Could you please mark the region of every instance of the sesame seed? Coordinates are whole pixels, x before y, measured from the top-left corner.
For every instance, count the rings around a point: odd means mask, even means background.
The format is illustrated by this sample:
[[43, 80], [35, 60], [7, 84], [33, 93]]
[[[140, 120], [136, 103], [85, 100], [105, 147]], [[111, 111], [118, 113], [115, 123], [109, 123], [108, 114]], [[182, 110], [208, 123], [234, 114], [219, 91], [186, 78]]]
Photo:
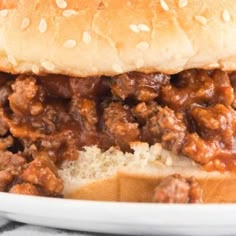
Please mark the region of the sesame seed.
[[137, 24], [132, 24], [130, 25], [129, 26], [129, 27], [133, 32], [138, 33], [142, 31], [146, 32], [150, 31], [150, 27], [149, 29], [148, 25], [144, 24], [140, 24], [136, 25]]
[[38, 26], [40, 33], [43, 33], [47, 31], [47, 23], [45, 19], [44, 18], [40, 20], [39, 27]]
[[169, 7], [165, 0], [160, 0], [160, 4], [162, 8], [164, 11], [168, 11], [169, 9]]
[[64, 10], [62, 14], [63, 14], [64, 17], [68, 17], [73, 16], [78, 14], [78, 12], [74, 10], [70, 9], [66, 10]]
[[66, 48], [74, 48], [76, 45], [78, 43], [74, 40], [70, 39], [66, 41], [65, 41], [63, 46]]
[[39, 74], [39, 67], [36, 65], [32, 65], [32, 69], [31, 67], [33, 73], [35, 74]]
[[138, 33], [139, 31], [139, 29], [137, 25], [133, 24], [132, 24], [129, 26], [132, 31]]
[[188, 4], [188, 0], [179, 0], [178, 6], [181, 8], [183, 8], [187, 6]]
[[45, 69], [49, 71], [53, 71], [55, 69], [55, 65], [52, 63], [48, 61], [43, 61], [41, 64]]
[[149, 48], [149, 44], [148, 43], [144, 41], [145, 42], [141, 42], [136, 45], [136, 48], [141, 50], [145, 50]]
[[4, 10], [0, 10], [0, 16], [5, 17], [8, 15], [8, 9], [2, 9]]
[[222, 17], [225, 22], [230, 22], [231, 18], [231, 16], [228, 10], [224, 10], [222, 13]]
[[150, 28], [145, 24], [139, 24], [138, 27], [140, 31], [146, 31], [146, 32], [150, 31]]
[[113, 70], [118, 73], [122, 73], [123, 71], [121, 65], [117, 64], [113, 64], [112, 67]]
[[63, 9], [67, 7], [67, 2], [64, 0], [56, 0], [56, 3], [59, 8]]
[[85, 44], [89, 44], [90, 43], [92, 38], [91, 37], [90, 33], [86, 31], [84, 32], [83, 33], [82, 39]]
[[194, 17], [196, 21], [203, 25], [206, 25], [207, 23], [207, 19], [203, 16], [196, 16]]
[[10, 55], [8, 55], [8, 60], [12, 65], [16, 66], [17, 64], [17, 62], [14, 56]]
[[21, 26], [20, 26], [22, 30], [26, 29], [30, 24], [30, 22], [29, 18], [24, 18], [22, 21]]

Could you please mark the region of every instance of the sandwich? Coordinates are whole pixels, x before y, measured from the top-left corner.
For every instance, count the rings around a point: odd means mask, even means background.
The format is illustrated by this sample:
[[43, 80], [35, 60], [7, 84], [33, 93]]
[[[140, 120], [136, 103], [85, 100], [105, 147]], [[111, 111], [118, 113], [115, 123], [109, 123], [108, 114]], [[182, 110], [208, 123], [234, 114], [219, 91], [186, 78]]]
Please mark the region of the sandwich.
[[234, 0], [74, 0], [20, 0], [1, 0], [0, 5], [0, 186], [0, 191], [18, 194], [79, 199], [110, 201], [173, 203], [227, 203], [236, 201], [236, 40], [236, 5]]

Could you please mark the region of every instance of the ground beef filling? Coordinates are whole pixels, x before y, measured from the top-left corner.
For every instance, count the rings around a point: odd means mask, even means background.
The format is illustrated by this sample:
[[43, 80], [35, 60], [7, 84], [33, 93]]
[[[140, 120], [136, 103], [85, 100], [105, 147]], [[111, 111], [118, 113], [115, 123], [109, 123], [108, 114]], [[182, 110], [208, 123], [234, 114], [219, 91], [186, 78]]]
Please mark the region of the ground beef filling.
[[144, 74], [135, 72], [127, 73], [112, 77], [69, 78], [65, 76], [53, 75], [43, 77], [20, 75], [22, 76], [14, 76], [7, 74], [0, 74], [0, 191], [38, 195], [55, 196], [62, 196], [63, 184], [57, 173], [57, 167], [65, 160], [73, 160], [77, 158], [77, 151], [87, 145], [96, 145], [104, 150], [112, 146], [117, 146], [124, 151], [130, 151], [129, 143], [137, 140], [147, 142], [151, 145], [157, 142], [161, 143], [163, 147], [175, 153], [183, 154], [202, 165], [208, 170], [230, 170], [235, 169], [236, 158], [235, 154], [236, 148], [236, 96], [236, 73], [228, 73], [218, 70], [211, 71], [197, 70], [189, 70], [172, 76], [159, 73]]
[[160, 203], [201, 203], [203, 202], [202, 195], [202, 190], [200, 186], [197, 181], [193, 178], [188, 179], [188, 180], [177, 174], [166, 177], [166, 178], [163, 179], [155, 189], [154, 192], [153, 198], [153, 202]]

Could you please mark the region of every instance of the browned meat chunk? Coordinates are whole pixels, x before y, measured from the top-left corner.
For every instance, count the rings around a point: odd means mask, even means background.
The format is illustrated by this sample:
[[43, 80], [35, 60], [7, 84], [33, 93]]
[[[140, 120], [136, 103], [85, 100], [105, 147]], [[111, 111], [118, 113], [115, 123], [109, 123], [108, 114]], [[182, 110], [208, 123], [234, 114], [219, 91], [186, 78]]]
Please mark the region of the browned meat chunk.
[[227, 73], [220, 71], [216, 71], [210, 75], [208, 71], [198, 70], [188, 70], [190, 71], [185, 71], [179, 74], [172, 84], [168, 84], [162, 87], [161, 92], [161, 99], [164, 104], [175, 110], [185, 110], [193, 104], [197, 104], [208, 105], [214, 104], [221, 103], [227, 106], [231, 105], [234, 99], [234, 95], [232, 87]]
[[0, 151], [0, 170], [6, 170], [15, 175], [16, 175], [21, 172], [21, 171], [23, 167], [26, 162], [25, 158], [23, 157], [19, 154], [14, 154], [8, 151]]
[[203, 201], [203, 191], [201, 187], [197, 181], [193, 178], [193, 177], [188, 180], [188, 181], [190, 185], [189, 198], [190, 196], [189, 201], [189, 203], [202, 203]]
[[169, 81], [170, 77], [166, 75], [159, 73], [148, 74], [131, 72], [133, 73], [128, 73], [120, 75], [116, 77], [112, 80], [111, 90], [114, 96], [115, 96], [123, 100], [124, 100], [129, 97], [131, 97], [135, 98], [140, 101], [150, 101], [156, 98], [159, 94], [159, 92], [161, 85], [167, 84]]
[[14, 141], [12, 136], [9, 136], [5, 138], [0, 138], [0, 150], [3, 151], [7, 149], [12, 146]]
[[192, 116], [195, 121], [197, 126], [197, 130], [200, 136], [207, 140], [217, 140], [221, 141], [221, 146], [224, 145], [224, 148], [232, 149], [232, 144], [233, 138], [236, 133], [236, 113], [233, 109], [223, 106], [225, 105], [219, 104], [214, 105], [216, 106], [206, 108], [198, 107], [193, 108], [191, 112]]
[[114, 140], [116, 145], [120, 146], [124, 148], [127, 148], [128, 144], [133, 141], [139, 140], [140, 131], [138, 127], [138, 123], [135, 123], [132, 115], [129, 109], [129, 107], [125, 106], [123, 106], [119, 103], [112, 103], [105, 109], [104, 114], [104, 121], [106, 128], [108, 132]]
[[8, 151], [0, 151], [0, 191], [6, 191], [8, 186], [8, 184], [9, 186], [14, 179], [14, 178], [20, 175], [21, 174], [25, 164], [26, 164], [26, 159], [18, 154], [14, 154]]
[[6, 170], [2, 170], [1, 172], [0, 170], [0, 191], [7, 191], [7, 188], [9, 184], [13, 181], [14, 177], [13, 175]]
[[105, 77], [89, 77], [85, 78], [80, 78], [82, 79], [76, 78], [71, 78], [69, 82], [70, 84], [70, 88], [72, 92], [72, 95], [87, 98], [99, 98], [99, 95], [102, 95], [103, 97], [107, 90], [106, 79]]
[[15, 82], [12, 85], [13, 92], [9, 97], [10, 106], [13, 112], [17, 115], [22, 117], [28, 114], [34, 115], [38, 115], [43, 111], [43, 107], [42, 103], [44, 100], [44, 92], [37, 84], [37, 82], [35, 78], [31, 77], [27, 77], [21, 76], [21, 77], [17, 78]]
[[2, 116], [3, 112], [0, 111], [0, 136], [3, 136], [7, 134], [9, 128], [8, 124], [4, 120]]
[[231, 85], [229, 77], [227, 73], [220, 70], [217, 70], [212, 73], [212, 79], [214, 84], [215, 90], [214, 98], [212, 103], [215, 104], [220, 103], [225, 105], [226, 106], [231, 106], [235, 98], [233, 89]]
[[72, 99], [70, 112], [75, 121], [79, 121], [84, 128], [88, 130], [91, 129], [96, 129], [96, 125], [98, 121], [97, 113], [96, 109], [96, 105], [95, 101], [89, 99], [76, 97], [75, 99]]
[[157, 115], [154, 116], [148, 120], [146, 125], [143, 130], [143, 140], [153, 143], [157, 142], [161, 142], [164, 147], [175, 152], [179, 152], [183, 144], [185, 135], [186, 133], [186, 127], [182, 114], [178, 113], [176, 113], [172, 110], [167, 107], [162, 108], [160, 107], [159, 106]]
[[161, 203], [197, 203], [202, 202], [202, 193], [201, 189], [199, 185], [193, 178], [189, 181], [184, 178], [181, 176], [176, 174], [176, 175], [169, 176], [161, 181], [159, 185], [156, 187], [153, 199], [154, 202]]
[[132, 110], [133, 114], [138, 121], [139, 123], [144, 124], [148, 121], [147, 120], [156, 114], [157, 114], [159, 105], [158, 107], [158, 105], [157, 102], [152, 101], [148, 103], [142, 102], [137, 104]]
[[236, 72], [232, 72], [234, 73], [230, 73], [229, 77], [230, 77], [231, 84], [234, 92], [234, 99], [232, 105], [233, 108], [236, 109]]
[[219, 150], [218, 143], [213, 141], [206, 141], [201, 138], [195, 133], [191, 134], [189, 134], [185, 137], [185, 141], [182, 149], [182, 153], [187, 156], [191, 158], [195, 161], [203, 164], [207, 163], [207, 162], [212, 160], [217, 154], [218, 156]]
[[186, 136], [184, 146], [182, 151], [186, 155], [190, 157], [194, 160], [200, 163], [204, 164], [210, 161], [218, 155], [222, 153], [224, 154], [228, 150], [233, 150], [234, 144], [234, 139], [236, 132], [236, 112], [232, 109], [228, 108], [221, 104], [216, 104], [215, 106], [206, 108], [198, 107], [193, 108], [191, 112], [192, 116], [196, 123], [196, 129], [198, 133], [189, 134]]
[[[39, 150], [48, 151], [48, 156], [49, 154], [50, 159], [57, 163], [61, 163], [61, 161], [66, 160], [74, 160], [78, 158], [78, 147], [77, 138], [74, 136], [77, 134], [70, 130], [63, 130], [65, 131], [51, 136], [47, 136], [45, 139], [41, 140], [39, 147]], [[34, 157], [37, 157], [37, 151], [34, 155]]]
[[21, 184], [17, 184], [12, 187], [9, 191], [10, 193], [19, 194], [28, 195], [32, 195], [39, 196], [40, 194], [37, 188], [32, 184], [27, 183], [23, 183]]
[[43, 189], [49, 193], [49, 195], [60, 195], [62, 194], [63, 186], [62, 180], [57, 176], [57, 173], [55, 173], [56, 168], [53, 168], [50, 166], [54, 164], [50, 164], [50, 165], [41, 158], [35, 158], [24, 171], [22, 175], [22, 179], [26, 182], [41, 186]]
[[13, 82], [10, 81], [6, 83], [2, 86], [0, 86], [0, 105], [3, 106], [8, 102], [8, 98], [12, 91], [11, 87], [11, 83]]
[[59, 75], [46, 75], [48, 76], [38, 78], [38, 81], [42, 86], [45, 90], [47, 94], [47, 96], [54, 97], [63, 98], [67, 99], [71, 98], [72, 94], [71, 93], [70, 84], [71, 78], [70, 80], [67, 76]]
[[50, 134], [55, 132], [60, 129], [63, 125], [65, 123], [70, 121], [70, 119], [69, 115], [65, 113], [64, 108], [63, 108], [59, 106], [46, 105], [44, 108], [44, 113], [37, 117], [29, 117], [30, 122], [33, 129], [37, 129], [38, 130], [42, 133], [46, 134]]

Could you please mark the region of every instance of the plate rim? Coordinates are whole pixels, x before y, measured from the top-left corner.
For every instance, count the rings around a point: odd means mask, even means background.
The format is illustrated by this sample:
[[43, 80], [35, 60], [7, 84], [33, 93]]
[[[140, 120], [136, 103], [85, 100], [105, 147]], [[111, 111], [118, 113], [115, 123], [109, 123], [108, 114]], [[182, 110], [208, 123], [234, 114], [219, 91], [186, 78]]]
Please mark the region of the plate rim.
[[[179, 227], [225, 227], [236, 227], [236, 204], [169, 204], [144, 203], [124, 202], [108, 202], [85, 200], [62, 199], [45, 197], [22, 195], [7, 193], [0, 193], [0, 216], [1, 213], [10, 219], [15, 215], [27, 217], [31, 217], [46, 218], [54, 220], [58, 219], [62, 220], [66, 220], [90, 222], [96, 224], [102, 224], [106, 223], [115, 225], [126, 222], [125, 219], [127, 219], [127, 225], [132, 225], [143, 224], [146, 226], [162, 226], [174, 228]], [[103, 210], [102, 217], [100, 213], [101, 209]], [[152, 217], [157, 215], [157, 219]], [[208, 222], [207, 218], [211, 218], [209, 222]], [[135, 215], [142, 213], [144, 215]], [[128, 215], [126, 215], [128, 210]], [[63, 214], [58, 213], [63, 212]]]

